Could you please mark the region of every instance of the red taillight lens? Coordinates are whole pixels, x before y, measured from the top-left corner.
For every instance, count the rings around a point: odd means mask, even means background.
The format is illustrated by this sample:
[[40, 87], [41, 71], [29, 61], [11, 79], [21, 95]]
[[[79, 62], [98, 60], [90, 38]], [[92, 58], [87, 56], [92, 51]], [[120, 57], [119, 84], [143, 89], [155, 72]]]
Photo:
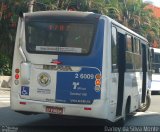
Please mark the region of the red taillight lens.
[[19, 102], [19, 104], [26, 105], [26, 102]]
[[89, 107], [84, 107], [84, 110], [89, 110], [89, 111], [93, 109]]
[[19, 77], [19, 74], [16, 74], [15, 77], [15, 79], [19, 79], [20, 75]]
[[60, 64], [61, 64], [63, 63], [57, 60], [55, 60], [51, 62], [51, 63], [59, 65]]

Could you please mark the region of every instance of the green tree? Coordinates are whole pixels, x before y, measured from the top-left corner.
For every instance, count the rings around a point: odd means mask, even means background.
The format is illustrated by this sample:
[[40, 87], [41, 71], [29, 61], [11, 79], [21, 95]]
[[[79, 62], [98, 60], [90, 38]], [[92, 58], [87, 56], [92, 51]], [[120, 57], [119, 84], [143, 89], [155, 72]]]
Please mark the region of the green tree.
[[156, 18], [153, 17], [152, 12], [152, 11], [146, 8], [147, 4], [142, 2], [142, 0], [88, 0], [27, 0], [23, 1], [19, 0], [4, 0], [0, 2], [0, 52], [11, 56], [12, 58], [15, 40], [16, 28], [18, 19], [18, 15], [21, 10], [24, 12], [28, 12], [29, 8], [29, 2], [33, 1], [33, 11], [46, 10], [66, 10], [70, 7], [73, 7], [80, 11], [94, 11], [99, 13], [104, 14], [112, 18], [131, 29], [147, 38], [151, 43], [155, 40], [160, 41], [160, 30], [156, 27], [160, 27], [160, 20]]

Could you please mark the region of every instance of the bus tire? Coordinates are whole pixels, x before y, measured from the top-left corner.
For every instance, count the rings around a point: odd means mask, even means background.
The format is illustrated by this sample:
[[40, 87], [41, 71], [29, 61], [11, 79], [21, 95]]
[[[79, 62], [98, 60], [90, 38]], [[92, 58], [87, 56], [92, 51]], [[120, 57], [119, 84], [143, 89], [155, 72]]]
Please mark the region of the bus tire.
[[146, 112], [144, 111], [148, 110], [149, 106], [150, 108], [151, 100], [151, 95], [149, 94], [148, 93], [146, 97], [146, 101], [140, 108], [139, 110], [138, 108], [138, 112]]

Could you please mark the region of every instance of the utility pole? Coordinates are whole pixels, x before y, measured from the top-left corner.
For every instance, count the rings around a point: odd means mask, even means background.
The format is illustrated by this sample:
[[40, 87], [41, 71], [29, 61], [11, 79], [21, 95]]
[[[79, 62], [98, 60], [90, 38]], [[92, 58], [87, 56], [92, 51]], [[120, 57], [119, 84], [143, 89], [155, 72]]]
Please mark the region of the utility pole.
[[36, 0], [30, 0], [28, 10], [28, 12], [33, 12], [34, 4]]
[[128, 22], [129, 16], [129, 12], [127, 8], [127, 0], [123, 0], [123, 2], [126, 12], [125, 10], [126, 14], [124, 16], [124, 24], [127, 28], [128, 26]]

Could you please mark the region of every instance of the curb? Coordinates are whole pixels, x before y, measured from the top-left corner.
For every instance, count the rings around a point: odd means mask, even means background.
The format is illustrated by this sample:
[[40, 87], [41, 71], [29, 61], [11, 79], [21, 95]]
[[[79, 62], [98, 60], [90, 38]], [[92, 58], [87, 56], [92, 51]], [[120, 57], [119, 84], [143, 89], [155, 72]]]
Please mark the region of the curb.
[[0, 87], [0, 90], [5, 91], [10, 91], [12, 89], [10, 88], [4, 88]]

